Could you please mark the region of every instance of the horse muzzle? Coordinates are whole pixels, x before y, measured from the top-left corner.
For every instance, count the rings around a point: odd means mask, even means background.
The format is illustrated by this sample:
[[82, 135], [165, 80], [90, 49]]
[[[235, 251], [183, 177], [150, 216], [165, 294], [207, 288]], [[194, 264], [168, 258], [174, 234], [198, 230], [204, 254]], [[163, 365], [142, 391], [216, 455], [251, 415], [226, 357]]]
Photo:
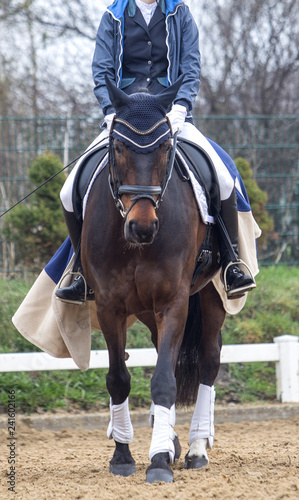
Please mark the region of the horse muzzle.
[[159, 222], [157, 218], [153, 219], [150, 223], [146, 224], [142, 223], [136, 219], [132, 218], [131, 220], [125, 222], [125, 237], [127, 241], [138, 246], [151, 244], [154, 240], [158, 232], [159, 228]]

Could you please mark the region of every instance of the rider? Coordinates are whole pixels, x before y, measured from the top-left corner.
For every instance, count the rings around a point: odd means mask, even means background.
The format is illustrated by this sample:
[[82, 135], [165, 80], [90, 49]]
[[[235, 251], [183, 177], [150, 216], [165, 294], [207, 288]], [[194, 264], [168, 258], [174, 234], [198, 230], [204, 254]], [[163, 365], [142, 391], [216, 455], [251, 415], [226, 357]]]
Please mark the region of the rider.
[[[193, 124], [191, 111], [200, 86], [200, 57], [197, 26], [187, 5], [181, 0], [116, 0], [103, 14], [97, 34], [95, 50], [92, 65], [95, 87], [94, 91], [104, 115], [103, 131], [93, 144], [108, 138], [115, 111], [110, 101], [105, 82], [105, 75], [128, 95], [146, 87], [151, 94], [156, 94], [177, 80], [180, 75], [185, 76], [171, 109], [168, 114], [173, 132], [178, 131], [178, 136], [198, 144], [208, 153], [214, 164], [219, 179], [221, 203], [221, 215], [234, 251], [236, 259], [232, 259], [232, 253], [228, 245], [220, 238], [219, 243], [223, 272], [226, 268], [226, 280], [229, 291], [230, 298], [240, 297], [245, 292], [256, 286], [251, 276], [243, 273], [237, 263], [232, 264], [238, 257], [238, 220], [236, 196], [233, 180], [222, 160], [210, 143]], [[72, 200], [72, 186], [79, 161], [67, 179], [61, 192], [61, 199], [65, 218], [74, 250], [78, 249], [81, 233], [81, 224], [74, 215]], [[80, 303], [84, 301], [85, 285], [80, 266], [80, 273], [70, 286], [56, 290], [57, 298], [69, 302]], [[93, 298], [92, 291], [88, 290], [87, 298]]]

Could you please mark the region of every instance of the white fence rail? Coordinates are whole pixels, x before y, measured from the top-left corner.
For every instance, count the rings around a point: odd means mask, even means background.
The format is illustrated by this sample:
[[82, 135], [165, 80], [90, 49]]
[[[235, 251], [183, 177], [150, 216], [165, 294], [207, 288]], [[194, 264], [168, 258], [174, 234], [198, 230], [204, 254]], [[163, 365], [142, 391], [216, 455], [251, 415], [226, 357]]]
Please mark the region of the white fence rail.
[[[283, 403], [299, 402], [299, 337], [288, 335], [276, 337], [273, 344], [255, 344], [227, 345], [223, 346], [221, 356], [221, 363], [267, 362], [276, 362], [277, 399]], [[34, 371], [49, 370], [70, 370], [78, 368], [72, 359], [68, 358], [55, 358], [45, 353], [8, 353], [6, 354], [0, 354], [0, 372]], [[128, 349], [129, 358], [126, 363], [128, 367], [144, 366], [155, 366], [157, 358], [156, 352], [154, 348], [145, 348], [141, 349]], [[99, 351], [91, 351], [90, 368], [108, 368], [108, 354], [106, 350]]]

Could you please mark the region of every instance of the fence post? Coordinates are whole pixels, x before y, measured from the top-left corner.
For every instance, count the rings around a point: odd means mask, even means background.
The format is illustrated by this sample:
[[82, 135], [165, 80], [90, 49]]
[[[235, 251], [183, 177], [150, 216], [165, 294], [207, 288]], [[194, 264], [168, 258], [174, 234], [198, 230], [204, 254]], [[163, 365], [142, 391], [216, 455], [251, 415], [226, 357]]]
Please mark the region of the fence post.
[[299, 343], [298, 345], [299, 337], [291, 335], [285, 335], [274, 338], [274, 342], [278, 344], [279, 360], [276, 364], [277, 394], [277, 399], [284, 403], [299, 402]]

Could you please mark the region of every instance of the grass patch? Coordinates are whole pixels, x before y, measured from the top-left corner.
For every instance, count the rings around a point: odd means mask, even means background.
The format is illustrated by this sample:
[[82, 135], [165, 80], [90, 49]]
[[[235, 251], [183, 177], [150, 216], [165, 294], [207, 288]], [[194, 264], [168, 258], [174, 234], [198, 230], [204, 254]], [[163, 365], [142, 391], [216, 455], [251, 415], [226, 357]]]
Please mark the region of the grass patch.
[[[110, 398], [106, 388], [106, 369], [93, 369], [85, 372], [74, 370], [4, 373], [0, 377], [0, 405], [5, 413], [7, 408], [8, 392], [11, 388], [15, 391], [16, 411], [23, 413], [54, 411], [60, 408], [71, 411], [84, 410], [98, 411], [109, 407]], [[129, 369], [133, 382], [130, 397], [130, 404], [131, 408], [147, 406], [150, 400], [150, 378], [153, 370], [137, 367]]]
[[[262, 268], [257, 278], [257, 289], [250, 293], [245, 308], [237, 316], [227, 316], [223, 331], [223, 344], [262, 343], [272, 342], [274, 337], [286, 334], [299, 335], [299, 286], [299, 267], [272, 267]], [[7, 407], [7, 392], [13, 388], [16, 392], [17, 411], [25, 413], [55, 411], [61, 408], [68, 410], [85, 410], [96, 411], [109, 407], [109, 396], [106, 389], [106, 369], [94, 369], [83, 372], [77, 370], [65, 371], [0, 373], [0, 409], [5, 412]], [[272, 401], [276, 398], [275, 363], [246, 363], [240, 364], [222, 365], [216, 385], [218, 403], [234, 402], [239, 403], [263, 401]], [[20, 280], [0, 281], [1, 306], [0, 311], [0, 352], [31, 352], [40, 350], [23, 338], [16, 330], [11, 322], [11, 318], [29, 289], [31, 285]], [[131, 408], [148, 407], [151, 401], [150, 390], [150, 379], [154, 369], [137, 367], [129, 370], [131, 374], [131, 385], [130, 404]], [[150, 334], [145, 326], [137, 321], [128, 332], [127, 348], [135, 348], [152, 347]], [[92, 349], [106, 349], [103, 335], [97, 332], [92, 332]]]

